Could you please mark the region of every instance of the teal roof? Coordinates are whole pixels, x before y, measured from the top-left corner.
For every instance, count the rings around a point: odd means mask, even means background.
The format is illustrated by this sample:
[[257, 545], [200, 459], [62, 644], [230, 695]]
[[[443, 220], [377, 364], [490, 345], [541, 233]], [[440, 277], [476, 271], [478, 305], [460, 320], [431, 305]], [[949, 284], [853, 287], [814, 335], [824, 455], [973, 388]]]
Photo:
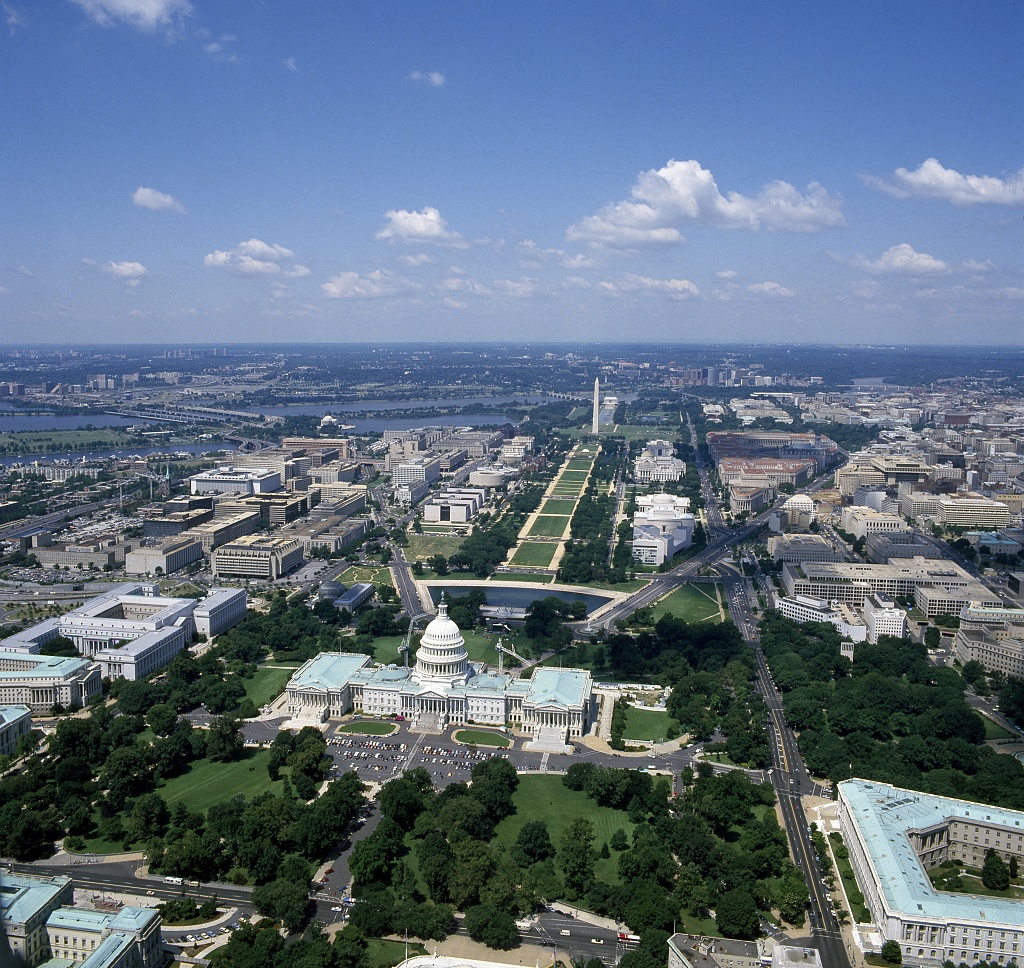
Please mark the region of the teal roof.
[[905, 912], [914, 917], [962, 921], [970, 920], [1024, 924], [1024, 901], [1013, 899], [936, 891], [906, 836], [906, 830], [926, 828], [942, 823], [948, 818], [997, 825], [1012, 831], [1024, 833], [1024, 812], [906, 790], [879, 783], [853, 779], [838, 784], [841, 794], [849, 806], [848, 814], [858, 828], [887, 905], [891, 910]]
[[31, 714], [30, 707], [23, 705], [11, 705], [9, 706], [0, 706], [0, 725], [14, 723], [21, 719], [27, 714]]
[[64, 678], [90, 665], [90, 660], [81, 658], [37, 655], [0, 649], [0, 660], [16, 660], [31, 663], [31, 667], [9, 671], [0, 671], [0, 680], [16, 680], [32, 678]]
[[532, 674], [528, 696], [528, 700], [538, 704], [581, 705], [591, 690], [591, 677], [588, 671], [576, 669], [557, 669], [537, 667]]
[[360, 654], [338, 653], [322, 653], [309, 660], [291, 677], [290, 685], [301, 688], [310, 688], [326, 690], [341, 687], [353, 677], [356, 673], [370, 662], [370, 656]]
[[71, 882], [71, 878], [62, 875], [46, 876], [21, 875], [13, 872], [0, 870], [0, 920], [16, 924], [26, 923], [41, 910], [52, 904], [57, 897]]
[[117, 963], [127, 949], [136, 944], [136, 940], [127, 934], [114, 933], [106, 937], [89, 956], [84, 962], [79, 962], [80, 968], [106, 968]]

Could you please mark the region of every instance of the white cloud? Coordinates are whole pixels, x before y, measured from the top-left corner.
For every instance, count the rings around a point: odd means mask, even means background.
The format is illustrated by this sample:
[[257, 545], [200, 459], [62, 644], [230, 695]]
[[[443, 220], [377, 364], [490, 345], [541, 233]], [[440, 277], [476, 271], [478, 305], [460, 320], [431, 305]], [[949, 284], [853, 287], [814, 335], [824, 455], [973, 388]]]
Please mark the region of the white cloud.
[[12, 36], [18, 31], [17, 30], [27, 25], [27, 21], [23, 14], [5, 2], [0, 2], [0, 7], [4, 12], [6, 24]]
[[192, 7], [188, 0], [72, 0], [101, 26], [109, 26], [118, 21], [123, 22], [140, 29], [152, 31], [159, 27], [166, 27], [181, 17], [191, 13]]
[[716, 277], [723, 279], [732, 279], [736, 278], [738, 274], [736, 270], [732, 269], [716, 271]]
[[277, 244], [270, 244], [254, 237], [239, 244], [231, 251], [215, 250], [204, 257], [204, 266], [211, 268], [227, 268], [244, 275], [283, 275], [288, 277], [297, 278], [309, 275], [311, 270], [298, 264], [283, 266], [281, 262], [295, 259], [292, 250]]
[[385, 297], [418, 288], [414, 283], [402, 277], [396, 276], [387, 269], [377, 269], [363, 275], [352, 271], [340, 273], [321, 285], [324, 295], [330, 298], [359, 298], [364, 299]]
[[403, 255], [399, 257], [399, 261], [409, 268], [416, 268], [435, 263], [436, 259], [428, 253], [424, 252], [419, 253]]
[[495, 289], [508, 295], [514, 298], [528, 298], [534, 296], [538, 291], [538, 284], [536, 279], [526, 277], [522, 277], [517, 280], [495, 280], [493, 284]]
[[269, 244], [257, 239], [253, 238], [239, 244], [236, 248], [237, 254], [273, 261], [279, 261], [283, 259], [290, 259], [294, 257], [294, 253], [285, 247], [275, 244]]
[[896, 273], [914, 275], [943, 273], [949, 271], [950, 265], [926, 253], [919, 253], [906, 242], [889, 247], [878, 259], [869, 260], [861, 254], [848, 261], [851, 265], [869, 272], [879, 274]]
[[630, 192], [630, 198], [610, 204], [567, 229], [566, 236], [572, 241], [619, 247], [677, 244], [684, 240], [679, 227], [689, 222], [724, 228], [760, 229], [801, 232], [814, 232], [844, 224], [839, 199], [829, 195], [820, 183], [812, 182], [804, 194], [784, 181], [769, 182], [757, 196], [750, 197], [734, 192], [722, 195], [711, 173], [694, 160], [682, 161], [670, 160], [665, 167], [640, 173]]
[[590, 281], [583, 277], [577, 276], [566, 276], [562, 281], [562, 287], [568, 289], [579, 289], [586, 290], [592, 288]]
[[407, 76], [412, 80], [422, 82], [434, 87], [442, 87], [446, 82], [446, 78], [444, 74], [436, 71], [427, 72], [413, 71]]
[[598, 284], [603, 291], [612, 294], [644, 292], [661, 293], [677, 299], [684, 299], [699, 296], [700, 292], [699, 288], [689, 280], [681, 279], [657, 279], [630, 273], [629, 272], [616, 281], [603, 281]]
[[[123, 261], [119, 262], [109, 261], [98, 266], [100, 271], [122, 281], [126, 286], [133, 287], [138, 286], [142, 277], [148, 275], [148, 271], [145, 266], [138, 262], [130, 261]], [[85, 259], [86, 264], [97, 265], [93, 260]]]
[[958, 206], [967, 206], [977, 204], [1024, 205], [1024, 167], [1005, 178], [982, 175], [964, 175], [952, 169], [946, 169], [936, 158], [928, 158], [914, 172], [902, 167], [897, 169], [891, 177], [891, 181], [873, 176], [862, 176], [862, 180], [869, 185], [896, 197], [924, 197], [944, 200]]
[[378, 240], [399, 241], [410, 243], [431, 243], [453, 248], [463, 249], [469, 246], [460, 233], [450, 229], [438, 209], [428, 206], [420, 211], [390, 210], [384, 214], [388, 224], [374, 235]]
[[132, 195], [132, 201], [136, 206], [155, 211], [169, 211], [181, 214], [187, 214], [186, 210], [182, 204], [172, 196], [154, 189], [140, 186]]
[[450, 308], [459, 309], [463, 309], [467, 308], [468, 304], [457, 300], [449, 296], [443, 298], [443, 303]]
[[286, 69], [292, 72], [296, 72], [298, 70], [295, 57], [287, 57], [282, 62]]
[[793, 291], [774, 281], [766, 281], [764, 282], [752, 284], [746, 287], [749, 292], [781, 297], [789, 297], [793, 296]]
[[7, 294], [9, 293], [9, 289], [7, 287], [0, 285], [0, 294]]
[[548, 264], [554, 264], [562, 268], [574, 270], [592, 268], [596, 266], [596, 261], [593, 257], [581, 254], [572, 255], [561, 249], [555, 248], [542, 248], [530, 240], [524, 240], [517, 245], [521, 265], [525, 268], [534, 269], [539, 269]]
[[232, 51], [228, 50], [226, 45], [231, 44], [237, 41], [237, 36], [232, 34], [223, 34], [218, 40], [207, 43], [203, 47], [204, 52], [218, 60], [234, 63], [238, 63], [238, 56]]
[[22, 265], [18, 267], [17, 272], [22, 275], [27, 277], [31, 277], [35, 274], [27, 267]]

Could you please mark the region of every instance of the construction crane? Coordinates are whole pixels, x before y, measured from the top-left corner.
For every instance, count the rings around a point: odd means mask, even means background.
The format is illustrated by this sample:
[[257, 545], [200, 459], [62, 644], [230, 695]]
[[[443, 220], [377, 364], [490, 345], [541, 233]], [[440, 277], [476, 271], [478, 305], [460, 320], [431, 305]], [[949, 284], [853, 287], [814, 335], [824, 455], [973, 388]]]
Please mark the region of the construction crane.
[[503, 674], [503, 659], [504, 655], [508, 655], [517, 660], [524, 666], [528, 660], [521, 656], [515, 651], [514, 646], [504, 646], [500, 637], [495, 646], [495, 649], [498, 653], [498, 673]]
[[411, 647], [411, 637], [413, 633], [415, 624], [420, 619], [413, 619], [410, 623], [405, 637], [397, 651], [403, 654], [403, 668], [408, 669], [408, 658]]

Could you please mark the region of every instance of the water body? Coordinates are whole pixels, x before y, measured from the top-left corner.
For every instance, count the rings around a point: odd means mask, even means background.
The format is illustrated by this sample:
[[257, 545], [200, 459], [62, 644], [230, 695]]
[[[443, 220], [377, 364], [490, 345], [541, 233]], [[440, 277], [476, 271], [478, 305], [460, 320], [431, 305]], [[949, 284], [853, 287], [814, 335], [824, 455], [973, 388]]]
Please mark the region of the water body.
[[94, 428], [115, 427], [127, 427], [143, 422], [137, 419], [102, 413], [89, 413], [91, 414], [73, 415], [39, 414], [28, 416], [14, 416], [0, 415], [0, 432], [64, 430], [84, 429], [88, 424]]
[[[109, 458], [149, 457], [155, 455], [168, 456], [169, 450], [166, 445], [162, 447], [137, 447], [125, 449], [100, 449], [95, 451], [48, 454], [20, 455], [0, 457], [0, 465], [9, 467], [19, 463], [27, 465], [34, 461], [49, 462], [59, 461], [74, 462], [103, 460]], [[218, 441], [214, 447], [211, 443], [197, 444], [175, 444], [170, 452], [186, 452], [195, 456], [218, 452], [232, 452], [236, 450], [236, 445]]]
[[583, 601], [586, 605], [589, 614], [612, 600], [612, 596], [589, 593], [581, 593], [550, 589], [546, 585], [533, 588], [488, 583], [486, 586], [446, 585], [430, 585], [429, 592], [435, 604], [439, 601], [442, 591], [449, 597], [462, 597], [470, 590], [482, 589], [486, 594], [487, 598], [486, 604], [492, 606], [503, 606], [513, 608], [527, 608], [533, 602], [550, 596], [565, 602]]

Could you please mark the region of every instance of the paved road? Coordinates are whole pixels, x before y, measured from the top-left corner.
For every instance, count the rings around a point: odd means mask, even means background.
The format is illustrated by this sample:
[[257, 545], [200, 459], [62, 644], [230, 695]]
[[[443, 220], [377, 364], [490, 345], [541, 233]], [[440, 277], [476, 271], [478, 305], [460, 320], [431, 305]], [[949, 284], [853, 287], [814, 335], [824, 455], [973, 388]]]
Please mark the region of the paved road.
[[755, 652], [758, 670], [757, 684], [767, 706], [769, 743], [773, 764], [771, 773], [772, 783], [779, 801], [788, 838], [795, 862], [803, 874], [809, 890], [811, 933], [824, 965], [830, 968], [849, 968], [850, 963], [811, 839], [809, 827], [800, 798], [803, 793], [823, 793], [814, 784], [806, 769], [794, 734], [785, 721], [782, 697], [776, 689], [750, 611], [745, 580], [730, 569], [723, 568], [723, 578], [734, 621]]

